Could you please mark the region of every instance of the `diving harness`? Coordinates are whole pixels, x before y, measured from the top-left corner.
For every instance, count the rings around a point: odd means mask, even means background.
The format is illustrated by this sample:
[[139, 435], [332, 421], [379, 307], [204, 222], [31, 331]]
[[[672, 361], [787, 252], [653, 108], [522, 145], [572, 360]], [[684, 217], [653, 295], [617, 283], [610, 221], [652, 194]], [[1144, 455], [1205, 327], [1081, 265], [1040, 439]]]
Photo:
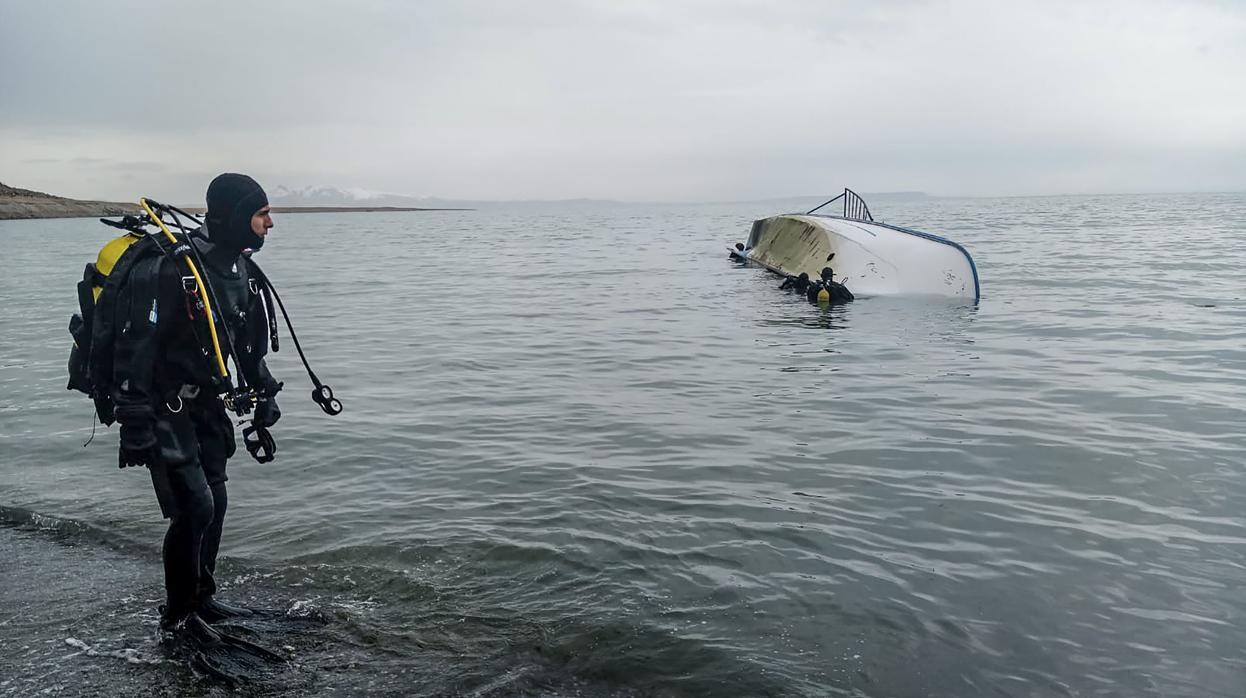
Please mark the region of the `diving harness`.
[[[103, 223], [129, 232], [139, 238], [150, 237], [165, 256], [174, 261], [181, 260], [191, 274], [183, 278], [183, 289], [191, 306], [203, 310], [206, 317], [211, 349], [203, 348], [213, 361], [213, 388], [227, 409], [243, 418], [262, 402], [271, 399], [276, 391], [267, 392], [247, 386], [228, 324], [217, 320], [212, 306], [223, 309], [206, 273], [199, 271], [206, 266], [191, 239], [198, 226], [192, 229], [189, 224], [202, 224], [195, 216], [177, 207], [142, 198], [139, 202], [145, 214], [124, 216], [119, 220], [100, 219]], [[248, 259], [259, 280], [254, 288], [262, 297], [268, 321], [270, 346], [273, 352], [279, 351], [277, 324], [273, 304], [275, 298], [300, 358], [314, 387], [311, 393], [312, 400], [329, 416], [341, 414], [343, 408], [330, 386], [321, 382], [310, 366], [280, 296], [270, 280], [253, 260]], [[274, 460], [277, 446], [266, 426], [253, 416], [251, 424], [243, 430], [244, 445], [253, 458], [262, 463]], [[226, 354], [233, 359], [237, 372], [238, 386], [234, 386], [226, 362]], [[155, 225], [160, 232], [151, 232], [146, 228]], [[222, 351], [221, 333], [226, 341]], [[175, 234], [171, 228], [177, 228], [180, 234]]]

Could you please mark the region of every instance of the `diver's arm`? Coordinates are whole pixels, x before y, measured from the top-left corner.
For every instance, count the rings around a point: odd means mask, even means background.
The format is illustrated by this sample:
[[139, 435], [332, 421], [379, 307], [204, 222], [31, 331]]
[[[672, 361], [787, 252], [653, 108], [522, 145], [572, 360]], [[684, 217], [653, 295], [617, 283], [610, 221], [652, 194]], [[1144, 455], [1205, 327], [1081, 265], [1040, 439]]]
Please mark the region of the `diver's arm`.
[[248, 351], [240, 357], [242, 361], [241, 369], [249, 383], [257, 392], [257, 400], [254, 419], [264, 427], [272, 426], [280, 419], [281, 413], [274, 396], [282, 389], [282, 384], [274, 378], [264, 359], [269, 347], [269, 322], [262, 296], [258, 294], [250, 294], [246, 316], [245, 337], [242, 342]]
[[282, 383], [275, 380], [262, 357], [255, 357], [252, 371], [251, 384], [257, 390], [257, 399], [255, 411], [255, 420], [265, 427], [272, 426], [280, 419], [281, 413], [275, 397], [282, 387]]
[[281, 389], [281, 383], [276, 380], [267, 366], [264, 358], [267, 354], [269, 343], [269, 322], [262, 297], [258, 294], [250, 294], [246, 314], [245, 338], [242, 342], [250, 351], [242, 356], [242, 369], [249, 384], [262, 394], [272, 396]]
[[254, 387], [259, 394], [267, 396], [273, 396], [281, 390], [283, 384], [275, 379], [268, 368], [263, 357], [252, 357], [253, 365], [247, 376], [250, 385]]

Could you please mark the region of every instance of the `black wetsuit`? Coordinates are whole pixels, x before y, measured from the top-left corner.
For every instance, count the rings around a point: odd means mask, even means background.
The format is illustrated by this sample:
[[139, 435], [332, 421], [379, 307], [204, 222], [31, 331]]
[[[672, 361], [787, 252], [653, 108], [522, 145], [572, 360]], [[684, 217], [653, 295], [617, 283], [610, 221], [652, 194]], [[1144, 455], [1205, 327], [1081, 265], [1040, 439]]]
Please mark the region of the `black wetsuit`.
[[798, 293], [805, 293], [809, 287], [810, 283], [807, 277], [803, 278], [796, 276], [787, 276], [779, 288], [782, 290], [793, 290]]
[[817, 302], [818, 293], [823, 288], [822, 281], [815, 281], [810, 283], [810, 284], [806, 290], [806, 298], [812, 303]]
[[824, 280], [812, 283], [806, 291], [807, 299], [812, 303], [818, 302], [819, 292], [824, 289], [828, 290], [830, 304], [840, 304], [849, 302], [854, 300], [853, 294], [842, 284], [829, 280]]
[[[227, 506], [226, 462], [237, 450], [233, 424], [214, 388], [215, 356], [204, 351], [211, 346], [204, 312], [194, 308], [182, 285], [189, 272], [184, 262], [158, 255], [139, 261], [118, 294], [113, 389], [124, 448], [155, 440], [156, 455], [149, 469], [162, 513], [171, 522], [162, 547], [168, 603], [164, 618], [175, 620], [196, 609], [217, 591], [213, 575]], [[269, 327], [262, 297], [248, 258], [200, 238], [195, 241], [215, 296], [212, 310], [227, 323], [246, 384], [268, 395], [280, 389], [265, 364]], [[218, 321], [218, 335], [224, 352], [226, 339]]]
[[830, 294], [830, 303], [835, 304], [846, 303], [855, 300], [855, 297], [849, 289], [844, 285], [840, 283], [829, 280], [825, 282], [825, 286]]

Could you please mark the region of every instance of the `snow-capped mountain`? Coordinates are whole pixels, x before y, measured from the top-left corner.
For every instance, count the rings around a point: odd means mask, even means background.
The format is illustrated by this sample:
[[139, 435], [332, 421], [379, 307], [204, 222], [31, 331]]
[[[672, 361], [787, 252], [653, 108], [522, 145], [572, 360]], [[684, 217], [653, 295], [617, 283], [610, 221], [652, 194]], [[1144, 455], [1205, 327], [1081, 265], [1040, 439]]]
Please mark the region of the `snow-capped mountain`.
[[278, 185], [268, 192], [270, 203], [275, 206], [364, 206], [427, 207], [435, 200], [355, 188], [345, 189], [329, 186], [310, 186], [295, 188]]

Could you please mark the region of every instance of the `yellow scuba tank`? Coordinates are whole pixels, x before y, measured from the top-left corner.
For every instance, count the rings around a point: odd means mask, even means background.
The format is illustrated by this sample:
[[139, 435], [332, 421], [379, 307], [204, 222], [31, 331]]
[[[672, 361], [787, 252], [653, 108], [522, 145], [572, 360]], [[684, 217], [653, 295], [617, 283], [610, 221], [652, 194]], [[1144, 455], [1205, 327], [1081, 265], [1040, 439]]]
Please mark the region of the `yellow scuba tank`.
[[824, 287], [819, 289], [817, 296], [817, 301], [820, 303], [829, 303], [831, 298], [828, 289]]
[[101, 248], [94, 266], [96, 272], [95, 281], [92, 285], [93, 300], [97, 302], [102, 291], [105, 279], [112, 271], [116, 263], [125, 251], [142, 238], [138, 235], [131, 232], [110, 241]]

